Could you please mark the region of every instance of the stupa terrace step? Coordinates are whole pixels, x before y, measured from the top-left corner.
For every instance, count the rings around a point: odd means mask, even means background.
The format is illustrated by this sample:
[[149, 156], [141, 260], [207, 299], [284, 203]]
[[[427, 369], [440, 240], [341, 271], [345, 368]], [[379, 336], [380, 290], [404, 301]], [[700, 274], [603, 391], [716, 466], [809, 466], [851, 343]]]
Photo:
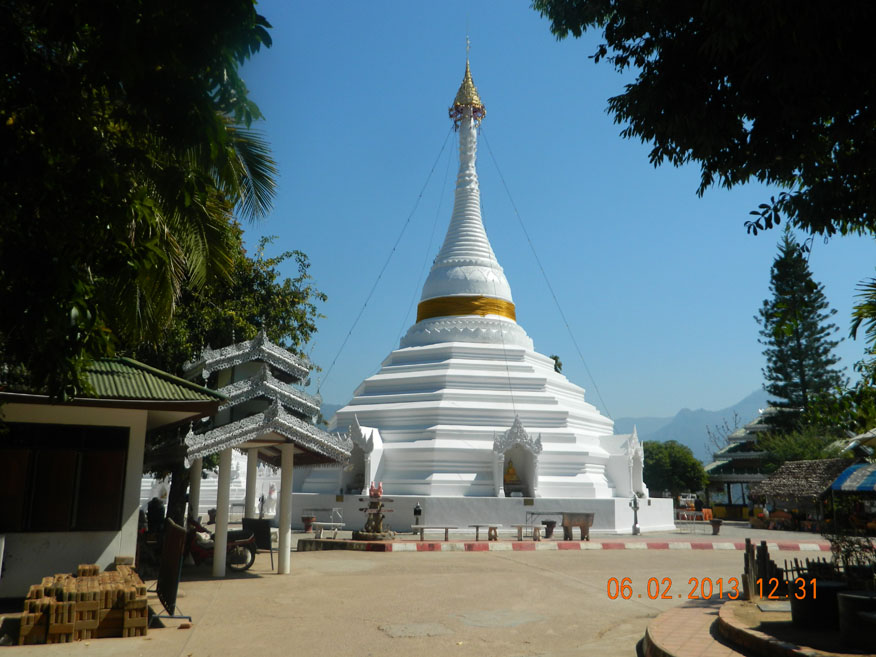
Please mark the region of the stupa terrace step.
[[467, 360], [452, 359], [439, 362], [420, 363], [416, 362], [394, 363], [383, 365], [379, 373], [373, 376], [388, 373], [419, 373], [452, 371], [499, 372], [506, 373], [510, 371], [532, 373], [537, 371], [533, 364], [522, 361], [514, 361], [506, 363], [493, 360], [488, 361], [467, 359]]
[[527, 356], [527, 349], [521, 346], [484, 343], [456, 342], [445, 342], [409, 348], [401, 348], [392, 352], [384, 362], [396, 364], [406, 362], [422, 362], [443, 361], [451, 359], [471, 359], [483, 361], [507, 361], [511, 362], [524, 360]]
[[[367, 390], [367, 394], [362, 395], [355, 401], [369, 404], [407, 403], [416, 402], [439, 402], [437, 401], [468, 403], [499, 402], [510, 402], [512, 394], [507, 386], [500, 388], [485, 387], [481, 388], [446, 387], [435, 390], [409, 391], [401, 392], [396, 390], [378, 391]], [[565, 412], [559, 401], [543, 394], [542, 390], [532, 389], [514, 389], [513, 394], [513, 400], [515, 404], [557, 408]]]

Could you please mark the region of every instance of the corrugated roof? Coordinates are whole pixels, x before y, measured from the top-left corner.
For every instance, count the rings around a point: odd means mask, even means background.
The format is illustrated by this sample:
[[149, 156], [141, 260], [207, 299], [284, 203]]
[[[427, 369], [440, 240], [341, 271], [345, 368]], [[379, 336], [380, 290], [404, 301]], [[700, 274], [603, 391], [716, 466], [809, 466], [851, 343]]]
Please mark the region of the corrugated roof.
[[227, 397], [217, 392], [190, 382], [129, 358], [122, 357], [97, 360], [87, 367], [85, 371], [98, 399], [108, 399], [152, 401], [222, 401]]
[[865, 463], [850, 466], [839, 475], [830, 487], [832, 490], [852, 492], [872, 492], [876, 491], [876, 464]]

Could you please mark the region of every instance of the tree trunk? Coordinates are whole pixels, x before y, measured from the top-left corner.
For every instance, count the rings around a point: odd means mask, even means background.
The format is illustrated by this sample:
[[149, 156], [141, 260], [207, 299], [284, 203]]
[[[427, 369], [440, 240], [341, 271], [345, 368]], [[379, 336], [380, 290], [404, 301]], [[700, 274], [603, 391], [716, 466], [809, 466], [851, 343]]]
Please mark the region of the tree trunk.
[[185, 467], [183, 461], [178, 461], [171, 467], [171, 485], [168, 497], [168, 501], [167, 516], [182, 527], [186, 527], [185, 520], [186, 504], [188, 499], [189, 475], [189, 469]]
[[795, 341], [797, 349], [797, 354], [798, 360], [797, 364], [802, 403], [804, 412], [809, 410], [808, 388], [808, 384], [804, 359], [803, 348], [798, 324], [795, 328]]

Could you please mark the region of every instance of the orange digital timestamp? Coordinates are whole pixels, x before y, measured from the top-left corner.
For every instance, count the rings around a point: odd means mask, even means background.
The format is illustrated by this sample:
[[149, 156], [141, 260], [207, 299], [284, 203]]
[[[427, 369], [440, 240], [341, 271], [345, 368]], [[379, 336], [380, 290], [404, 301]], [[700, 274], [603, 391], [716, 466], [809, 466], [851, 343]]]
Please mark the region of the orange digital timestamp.
[[[608, 579], [607, 586], [607, 594], [610, 599], [621, 598], [627, 600], [635, 597], [653, 599], [672, 599], [686, 597], [684, 592], [674, 592], [672, 579], [668, 577], [661, 578], [653, 577], [649, 578], [643, 591], [638, 593], [634, 591], [631, 578], [627, 577], [620, 579], [613, 577]], [[721, 599], [737, 600], [740, 596], [739, 581], [736, 577], [714, 579], [707, 577], [702, 578], [690, 577], [684, 589], [687, 599], [710, 599], [714, 597]]]
[[755, 580], [758, 590], [758, 594], [761, 599], [776, 600], [788, 600], [792, 591], [795, 599], [801, 600], [810, 597], [814, 600], [817, 596], [816, 580], [813, 578], [809, 580], [799, 577], [786, 583], [788, 587], [785, 593], [780, 592], [780, 589], [785, 582], [774, 577], [766, 580], [759, 578]]

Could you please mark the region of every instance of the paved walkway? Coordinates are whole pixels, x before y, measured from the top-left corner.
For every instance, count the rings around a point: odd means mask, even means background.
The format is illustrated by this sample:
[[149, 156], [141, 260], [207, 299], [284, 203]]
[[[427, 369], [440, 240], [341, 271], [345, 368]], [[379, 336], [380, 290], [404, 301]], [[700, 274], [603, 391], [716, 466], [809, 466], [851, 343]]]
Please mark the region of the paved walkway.
[[[282, 576], [271, 573], [268, 554], [260, 554], [252, 571], [214, 581], [207, 566], [185, 568], [179, 603], [183, 612], [194, 617], [189, 629], [178, 620], [169, 620], [165, 629], [151, 630], [145, 638], [95, 640], [70, 644], [8, 648], [9, 656], [168, 657], [225, 657], [252, 654], [261, 657], [328, 655], [339, 657], [396, 657], [412, 655], [467, 657], [498, 655], [505, 657], [568, 657], [586, 655], [632, 656], [649, 623], [664, 611], [702, 604], [702, 600], [690, 599], [693, 581], [739, 578], [742, 568], [742, 554], [734, 550], [599, 550], [570, 551], [401, 553], [303, 552], [292, 554], [292, 575]], [[608, 580], [630, 578], [629, 600], [613, 593]], [[775, 552], [775, 559], [812, 556], [812, 552]], [[748, 532], [754, 538], [788, 538], [774, 533]], [[651, 600], [655, 584], [656, 579], [662, 595]], [[150, 600], [154, 609], [162, 608], [154, 595]]]
[[645, 657], [735, 657], [741, 654], [737, 650], [723, 643], [711, 633], [713, 625], [717, 619], [722, 602], [715, 600], [697, 604], [691, 604], [673, 609], [662, 614], [651, 622], [648, 626], [644, 644]]

